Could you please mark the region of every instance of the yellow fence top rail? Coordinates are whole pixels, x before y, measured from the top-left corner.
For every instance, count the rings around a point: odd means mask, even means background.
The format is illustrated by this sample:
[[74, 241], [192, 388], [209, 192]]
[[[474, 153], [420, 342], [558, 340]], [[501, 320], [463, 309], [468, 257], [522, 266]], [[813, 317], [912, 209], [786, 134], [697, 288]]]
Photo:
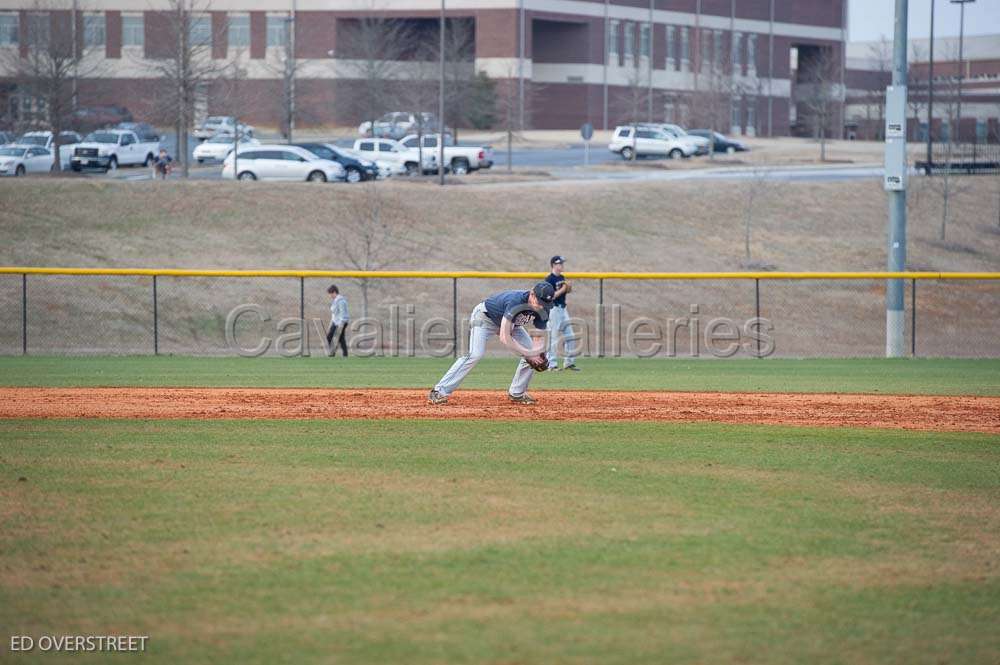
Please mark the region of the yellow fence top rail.
[[[547, 273], [541, 272], [441, 271], [379, 270], [370, 271], [352, 270], [228, 270], [206, 269], [126, 268], [0, 267], [0, 274], [48, 275], [214, 277], [271, 277], [314, 278], [443, 279], [449, 278], [478, 279], [543, 279]], [[776, 272], [566, 272], [565, 276], [572, 279], [639, 280], [733, 280], [750, 279], [773, 280], [844, 280], [877, 279], [1000, 280], [1000, 272]]]

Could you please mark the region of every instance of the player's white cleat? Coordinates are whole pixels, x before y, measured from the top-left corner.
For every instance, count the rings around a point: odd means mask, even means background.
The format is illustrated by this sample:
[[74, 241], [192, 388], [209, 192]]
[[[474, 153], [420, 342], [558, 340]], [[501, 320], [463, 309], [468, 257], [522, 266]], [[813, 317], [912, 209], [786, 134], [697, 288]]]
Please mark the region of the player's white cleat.
[[428, 397], [428, 403], [436, 405], [446, 404], [448, 401], [448, 397], [436, 390], [430, 390]]
[[508, 393], [509, 398], [513, 403], [527, 405], [532, 405], [537, 404], [537, 400], [532, 397], [526, 393], [522, 393], [521, 395], [515, 395]]

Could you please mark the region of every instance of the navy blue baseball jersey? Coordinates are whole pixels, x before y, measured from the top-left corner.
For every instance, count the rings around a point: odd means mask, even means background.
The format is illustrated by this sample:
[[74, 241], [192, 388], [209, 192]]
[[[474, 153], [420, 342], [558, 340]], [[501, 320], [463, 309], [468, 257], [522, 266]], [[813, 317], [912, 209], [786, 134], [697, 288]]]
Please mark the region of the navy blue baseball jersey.
[[[556, 292], [567, 280], [561, 275], [557, 275], [554, 273], [550, 273], [546, 278], [547, 282], [552, 285], [553, 288]], [[557, 307], [566, 307], [566, 294], [564, 293], [554, 299], [553, 305]]]
[[537, 329], [545, 329], [548, 321], [528, 304], [529, 291], [523, 290], [510, 290], [497, 293], [486, 299], [484, 303], [487, 317], [499, 327], [503, 318], [509, 319], [514, 326], [523, 326], [533, 322]]

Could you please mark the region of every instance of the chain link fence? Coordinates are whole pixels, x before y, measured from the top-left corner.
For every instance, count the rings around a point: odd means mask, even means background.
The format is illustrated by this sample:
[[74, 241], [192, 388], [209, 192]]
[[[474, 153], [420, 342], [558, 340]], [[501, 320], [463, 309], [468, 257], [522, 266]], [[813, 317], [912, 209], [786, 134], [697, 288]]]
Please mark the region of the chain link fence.
[[[503, 289], [527, 289], [537, 276], [420, 276], [410, 276], [197, 276], [166, 274], [0, 274], [0, 354], [71, 355], [320, 355], [327, 352], [326, 334], [330, 321], [329, 284], [336, 283], [349, 302], [352, 320], [347, 332], [351, 354], [366, 356], [451, 356], [467, 348], [470, 311], [487, 296]], [[580, 356], [671, 357], [877, 357], [885, 355], [885, 279], [860, 276], [851, 279], [775, 278], [764, 274], [754, 277], [628, 279], [621, 276], [575, 278], [567, 301]], [[915, 356], [958, 357], [1000, 357], [1000, 273], [972, 279], [906, 278], [906, 347]]]

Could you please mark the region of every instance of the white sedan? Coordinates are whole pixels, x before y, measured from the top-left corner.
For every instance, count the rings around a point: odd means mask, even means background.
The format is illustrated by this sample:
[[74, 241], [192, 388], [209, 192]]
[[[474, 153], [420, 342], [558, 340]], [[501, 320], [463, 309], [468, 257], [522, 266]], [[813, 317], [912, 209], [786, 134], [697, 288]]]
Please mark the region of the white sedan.
[[[203, 163], [207, 160], [223, 161], [233, 148], [234, 142], [234, 138], [232, 135], [218, 134], [200, 144], [194, 148], [193, 155], [198, 163]], [[259, 145], [260, 142], [256, 139], [244, 136], [240, 139], [239, 144], [241, 148], [252, 145]]]
[[48, 173], [53, 169], [53, 157], [50, 150], [41, 146], [15, 144], [0, 148], [0, 175], [7, 176], [22, 176], [31, 172]]

